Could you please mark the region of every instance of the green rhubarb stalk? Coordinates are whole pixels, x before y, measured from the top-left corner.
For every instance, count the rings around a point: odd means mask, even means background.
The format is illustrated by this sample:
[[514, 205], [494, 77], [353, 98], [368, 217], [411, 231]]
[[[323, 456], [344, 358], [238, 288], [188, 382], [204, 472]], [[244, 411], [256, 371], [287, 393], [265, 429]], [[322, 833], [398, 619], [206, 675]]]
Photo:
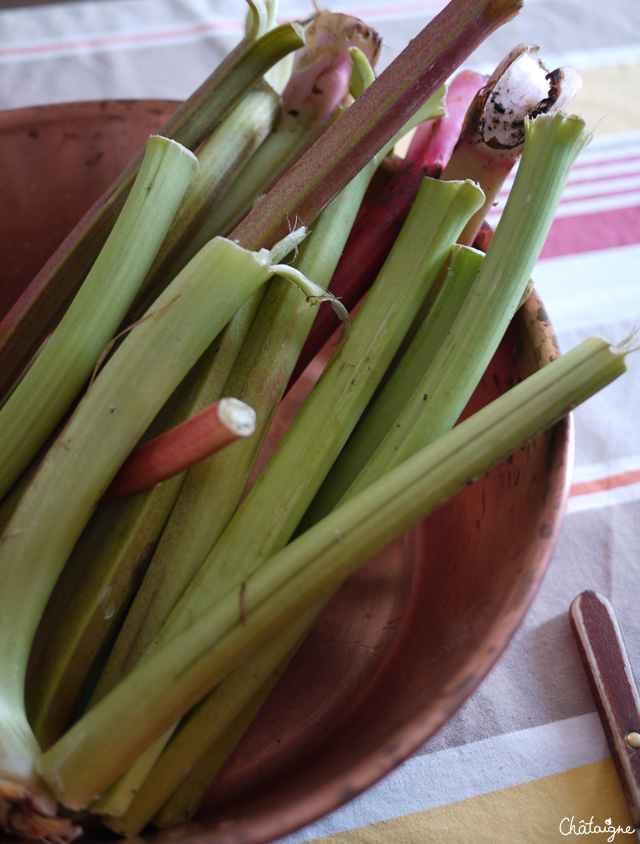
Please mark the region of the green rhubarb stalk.
[[[261, 447], [315, 315], [315, 309], [310, 308], [290, 282], [274, 278], [238, 360], [224, 389], [225, 394], [238, 396], [255, 408], [258, 418], [256, 432], [252, 438], [210, 458], [191, 470], [166, 527], [147, 574], [112, 651], [95, 693], [94, 699], [103, 694], [137, 662], [232, 516], [248, 481]], [[331, 203], [316, 223], [311, 237], [303, 244], [293, 266], [321, 287], [328, 285], [372, 175], [393, 144], [394, 138]], [[442, 92], [438, 92], [417, 115], [417, 120], [424, 119], [425, 114], [438, 114], [442, 105]]]
[[[247, 573], [286, 543], [366, 405], [440, 269], [451, 246], [467, 220], [483, 199], [481, 191], [470, 183], [448, 183], [427, 179], [423, 184], [396, 244], [345, 338], [312, 392], [312, 399], [304, 405], [275, 452], [160, 631], [155, 643], [181, 627], [194, 613]], [[131, 784], [147, 774], [170, 735], [161, 737], [134, 766], [135, 770], [122, 779], [100, 808], [118, 812], [131, 801]], [[291, 484], [291, 466], [305, 466], [305, 484]]]
[[[169, 825], [196, 808], [217, 770], [217, 763], [225, 754], [219, 750], [219, 741], [226, 748], [229, 742], [226, 732], [236, 714], [242, 713], [251, 699], [266, 698], [272, 685], [269, 678], [274, 670], [282, 670], [315, 623], [327, 601], [323, 600], [308, 609], [227, 676], [196, 708], [181, 726], [148, 775], [126, 812], [116, 818], [106, 818], [105, 823], [117, 833], [130, 835], [139, 833], [161, 809], [158, 825]], [[405, 355], [399, 367], [404, 364], [401, 393], [395, 396], [385, 389], [384, 402], [377, 402], [364, 415], [360, 424], [366, 423], [375, 407], [389, 410], [386, 418], [381, 412], [376, 416], [374, 428], [392, 425], [398, 408], [402, 406], [407, 386], [418, 381], [423, 368], [427, 367], [450, 328], [477, 272], [483, 254], [465, 247], [454, 247], [454, 257], [427, 318], [420, 327], [420, 342], [412, 345], [413, 356]], [[316, 515], [317, 505], [315, 501], [312, 512]], [[396, 377], [391, 384], [399, 383]]]
[[184, 714], [242, 660], [306, 608], [338, 586], [354, 570], [472, 481], [623, 372], [626, 347], [612, 347], [600, 338], [591, 338], [531, 376], [344, 504], [235, 586], [210, 609], [192, 618], [190, 624], [142, 662], [38, 761], [39, 771], [64, 805], [76, 810], [86, 805], [101, 791], [103, 782], [113, 778], [151, 742]]
[[[280, 108], [280, 97], [270, 86], [263, 82], [247, 93], [236, 107], [205, 141], [196, 153], [199, 164], [198, 173], [188, 190], [172, 224], [133, 304], [130, 322], [148, 308], [161, 291], [199, 250], [192, 250], [187, 257], [186, 248], [211, 210], [225, 194], [237, 173], [269, 134]], [[204, 245], [209, 237], [199, 244]]]
[[[111, 187], [92, 207], [56, 251], [0, 324], [0, 395], [4, 396], [61, 317], [95, 260], [118, 216], [134, 181], [142, 159], [139, 154]], [[303, 44], [300, 27], [295, 24], [286, 24], [260, 34], [267, 23], [267, 5], [259, 0], [250, 0], [252, 24], [246, 37], [223, 61], [203, 84], [176, 110], [159, 130], [159, 134], [173, 139], [192, 150], [199, 146], [244, 95], [262, 78], [263, 74], [283, 57]]]
[[425, 380], [440, 350], [455, 326], [455, 321], [475, 282], [484, 256], [476, 250], [457, 245], [452, 251], [452, 257], [438, 292], [409, 346], [390, 369], [385, 380], [326, 479], [298, 528], [299, 533], [328, 513], [348, 488], [386, 436], [391, 436], [396, 422], [409, 397], [415, 394]]
[[323, 598], [310, 606], [239, 664], [183, 718], [177, 730], [140, 787], [127, 809], [118, 816], [108, 816], [103, 811], [103, 801], [99, 800], [91, 810], [101, 809], [103, 824], [120, 835], [130, 836], [140, 833], [151, 821], [158, 826], [168, 826], [190, 818], [190, 813], [197, 809], [216, 775], [250, 723], [249, 713], [255, 716], [329, 600]]
[[104, 659], [105, 650], [114, 637], [149, 565], [160, 532], [168, 517], [184, 477], [179, 476], [131, 498], [100, 504], [77, 542], [52, 592], [41, 620], [30, 655], [26, 686], [26, 704], [29, 721], [41, 747], [46, 750], [69, 727], [77, 713], [91, 677]]
[[[270, 133], [282, 108], [281, 94], [291, 74], [295, 52], [289, 52], [286, 56], [269, 69], [255, 87], [245, 95], [230, 113], [198, 148], [199, 173], [187, 193], [174, 222], [132, 308], [131, 320], [146, 309], [164, 286], [174, 277], [211, 237], [202, 238], [197, 249], [187, 251], [187, 247], [237, 175]], [[270, 1], [259, 18], [253, 8], [248, 15], [245, 40], [267, 32], [275, 26], [276, 3]], [[217, 231], [210, 236], [222, 233]]]
[[120, 216], [91, 270], [58, 326], [0, 412], [0, 497], [5, 495], [52, 432], [82, 388], [127, 311], [159, 248], [198, 166], [196, 157], [177, 142], [154, 136], [149, 139], [145, 156], [134, 185]]
[[477, 94], [469, 110], [460, 138], [442, 175], [444, 179], [469, 178], [478, 181], [485, 194], [485, 204], [468, 223], [460, 239], [461, 243], [472, 244], [486, 215], [494, 205], [500, 188], [523, 152], [525, 118], [533, 118], [541, 114], [553, 114], [567, 107], [581, 87], [581, 77], [572, 67], [566, 67], [550, 72], [538, 58], [538, 47], [522, 44], [515, 47], [498, 66], [487, 83]]
[[[184, 474], [128, 499], [99, 506], [77, 543], [51, 597], [38, 632], [31, 657], [27, 700], [29, 717], [39, 741], [46, 747], [59, 737], [75, 714], [88, 680], [117, 629], [142, 577], [184, 480]], [[244, 305], [200, 358], [149, 428], [149, 436], [155, 436], [189, 418], [220, 398], [248, 326], [237, 319], [245, 310]], [[306, 235], [301, 228], [288, 236], [271, 251], [272, 260], [279, 263]], [[89, 571], [86, 566], [86, 559], [93, 561]], [[73, 613], [64, 611], [73, 605]]]
[[204, 764], [193, 771], [191, 783], [197, 783], [185, 797], [182, 793], [177, 793], [176, 805], [172, 803], [153, 819], [153, 824], [160, 829], [188, 822], [197, 811], [214, 778], [222, 769], [231, 755], [235, 750], [242, 737], [258, 713], [268, 693], [280, 679], [282, 672], [276, 669], [265, 685], [269, 687], [265, 694], [261, 689], [235, 718], [229, 725]]
[[[552, 222], [571, 168], [578, 154], [591, 138], [582, 119], [572, 115], [555, 114], [525, 120], [526, 137], [521, 162], [502, 216], [473, 285], [453, 325], [423, 377], [398, 410], [394, 423], [382, 439], [372, 424], [365, 424], [344, 451], [344, 460], [337, 463], [317, 501], [319, 518], [355, 481], [361, 489], [388, 466], [393, 466], [439, 436], [454, 425], [487, 367], [525, 291]], [[353, 460], [348, 456], [351, 449], [355, 451]], [[311, 511], [306, 518], [316, 519]]]
[[[154, 819], [154, 825], [161, 828], [188, 822], [198, 809], [214, 778], [223, 767], [263, 705], [266, 696], [279, 680], [283, 670], [279, 667], [274, 670], [255, 696], [247, 703], [239, 714], [234, 714], [219, 740], [206, 756], [201, 765], [193, 771], [191, 783], [197, 783], [187, 796], [177, 795], [180, 802], [179, 808], [173, 804], [167, 806], [167, 810]], [[183, 755], [178, 745], [178, 755]], [[173, 744], [168, 747], [170, 753]], [[153, 789], [157, 787], [154, 780]]]
[[252, 254], [230, 241], [215, 239], [198, 255], [167, 289], [151, 312], [131, 331], [98, 376], [47, 453], [2, 536], [0, 547], [0, 612], [5, 622], [0, 638], [0, 814], [9, 832], [31, 823], [46, 830], [48, 817], [55, 817], [55, 804], [35, 773], [34, 762], [40, 751], [24, 712], [24, 682], [30, 646], [49, 595], [70, 552], [113, 476], [169, 395], [239, 306], [271, 273], [271, 254], [265, 250]]

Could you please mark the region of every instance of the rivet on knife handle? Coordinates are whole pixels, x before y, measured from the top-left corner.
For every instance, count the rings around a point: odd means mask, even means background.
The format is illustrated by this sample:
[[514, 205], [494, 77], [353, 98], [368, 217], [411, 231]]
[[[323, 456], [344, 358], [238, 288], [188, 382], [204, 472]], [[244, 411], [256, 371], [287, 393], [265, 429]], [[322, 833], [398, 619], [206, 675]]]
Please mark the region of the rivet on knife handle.
[[571, 605], [570, 618], [591, 688], [634, 824], [640, 827], [640, 699], [615, 613], [608, 600], [594, 591], [589, 590], [580, 594]]

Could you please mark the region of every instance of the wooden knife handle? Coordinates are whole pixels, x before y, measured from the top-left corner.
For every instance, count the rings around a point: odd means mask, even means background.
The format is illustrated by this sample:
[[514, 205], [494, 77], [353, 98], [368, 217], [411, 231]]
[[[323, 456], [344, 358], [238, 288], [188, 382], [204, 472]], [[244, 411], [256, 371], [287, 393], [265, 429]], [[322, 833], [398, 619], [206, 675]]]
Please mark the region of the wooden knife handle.
[[632, 817], [636, 826], [640, 826], [640, 699], [615, 613], [608, 600], [594, 591], [589, 590], [580, 594], [571, 604], [570, 615], [573, 629], [589, 682]]

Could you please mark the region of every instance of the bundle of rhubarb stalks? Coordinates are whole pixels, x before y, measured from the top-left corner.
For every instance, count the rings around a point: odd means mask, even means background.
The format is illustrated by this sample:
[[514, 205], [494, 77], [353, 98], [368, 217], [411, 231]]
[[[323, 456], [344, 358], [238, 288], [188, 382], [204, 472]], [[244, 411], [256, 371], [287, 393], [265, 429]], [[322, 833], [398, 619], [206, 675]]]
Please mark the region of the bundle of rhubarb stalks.
[[[178, 110], [63, 243], [0, 325], [0, 485], [0, 822], [8, 833], [55, 842], [79, 835], [86, 819], [126, 836], [187, 820], [334, 592], [351, 573], [458, 491], [623, 372], [628, 343], [617, 346], [593, 337], [553, 361], [460, 424], [456, 423], [530, 287], [530, 279], [572, 165], [589, 136], [582, 120], [566, 110], [580, 83], [572, 69], [547, 71], [533, 47], [518, 45], [489, 78], [458, 69], [484, 38], [519, 11], [520, 0], [453, 0], [377, 79], [374, 70], [381, 38], [361, 21], [323, 11], [302, 22], [277, 25], [273, 0], [249, 0], [245, 38]], [[259, 475], [255, 464], [282, 398], [337, 330], [340, 338], [307, 399]], [[515, 180], [495, 232], [482, 227], [485, 214], [517, 161]]]

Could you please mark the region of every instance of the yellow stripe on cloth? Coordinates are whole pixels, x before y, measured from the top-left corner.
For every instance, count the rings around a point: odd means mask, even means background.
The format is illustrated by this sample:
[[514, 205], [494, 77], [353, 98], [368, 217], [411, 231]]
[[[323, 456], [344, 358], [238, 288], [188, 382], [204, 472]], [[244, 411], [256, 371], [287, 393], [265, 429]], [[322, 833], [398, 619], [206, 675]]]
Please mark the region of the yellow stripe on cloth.
[[[604, 759], [575, 769], [439, 807], [314, 840], [307, 844], [554, 844], [561, 841], [567, 844], [599, 844], [612, 841], [621, 844], [637, 840], [612, 760]], [[597, 826], [608, 830], [598, 832]]]
[[588, 128], [595, 129], [601, 134], [607, 134], [624, 131], [640, 130], [640, 107], [638, 103], [638, 91], [640, 87], [640, 62], [630, 62], [622, 64], [584, 69], [577, 68], [580, 72], [583, 79], [582, 89], [569, 108], [572, 112], [580, 114], [585, 120]]

